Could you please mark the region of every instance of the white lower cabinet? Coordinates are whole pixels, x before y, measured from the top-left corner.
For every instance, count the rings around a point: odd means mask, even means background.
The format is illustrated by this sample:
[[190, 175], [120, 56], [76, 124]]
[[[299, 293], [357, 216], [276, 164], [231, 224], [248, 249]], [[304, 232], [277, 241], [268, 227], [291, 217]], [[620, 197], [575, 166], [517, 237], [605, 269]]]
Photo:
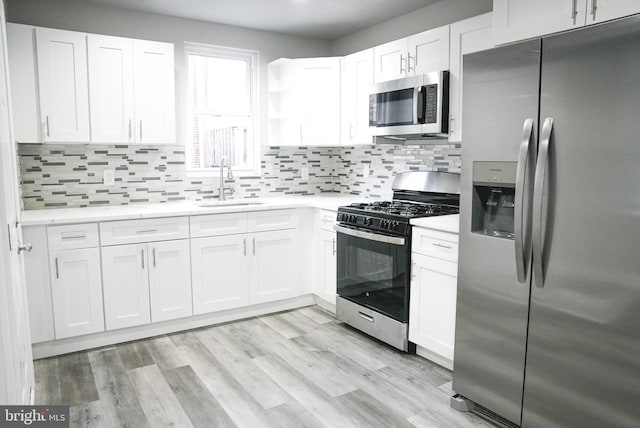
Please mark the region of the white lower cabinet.
[[150, 322], [150, 311], [148, 279], [147, 244], [132, 244], [107, 247], [102, 248], [103, 284], [106, 328], [109, 330], [146, 324]]
[[191, 239], [191, 261], [193, 296], [193, 309], [195, 314], [201, 314], [239, 307], [247, 305], [249, 300], [249, 289], [248, 274], [249, 260], [247, 256], [247, 237], [244, 233], [239, 235], [217, 236]]
[[453, 357], [455, 334], [456, 295], [457, 289], [457, 263], [455, 263], [417, 254], [412, 254], [412, 270], [409, 331], [409, 340], [438, 355], [449, 361], [453, 361]]
[[319, 297], [333, 305], [336, 303], [337, 285], [337, 270], [336, 247], [337, 243], [336, 238], [336, 232], [325, 230], [320, 230], [320, 253], [318, 287], [317, 292]]
[[101, 285], [101, 275], [99, 249], [94, 248], [56, 251], [50, 252], [50, 262], [53, 309], [56, 339], [64, 338], [103, 331], [104, 327]]
[[156, 322], [185, 317], [192, 315], [192, 301], [189, 240], [183, 240], [159, 242], [148, 244], [150, 300], [151, 312], [151, 321]]
[[251, 240], [251, 252], [252, 256], [251, 267], [249, 302], [251, 304], [261, 303], [298, 296], [299, 278], [299, 263], [298, 230], [280, 230], [279, 231], [261, 232], [248, 235]]
[[188, 240], [182, 240], [103, 247], [102, 252], [104, 301], [106, 326], [107, 330], [129, 327], [184, 317], [192, 314], [189, 263], [189, 247]]
[[457, 290], [457, 262], [458, 234], [436, 230], [414, 227], [412, 233], [411, 274], [409, 320], [409, 340], [417, 345], [417, 353], [449, 369], [453, 368]]

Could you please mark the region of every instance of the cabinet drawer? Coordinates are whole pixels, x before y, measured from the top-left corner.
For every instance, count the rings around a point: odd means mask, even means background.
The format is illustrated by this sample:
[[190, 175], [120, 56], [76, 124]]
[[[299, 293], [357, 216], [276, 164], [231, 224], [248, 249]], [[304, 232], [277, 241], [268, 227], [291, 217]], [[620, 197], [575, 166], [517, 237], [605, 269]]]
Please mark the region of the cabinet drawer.
[[439, 231], [414, 227], [412, 230], [412, 252], [434, 257], [457, 263], [458, 259], [458, 235]]
[[248, 232], [255, 232], [275, 230], [294, 229], [298, 227], [298, 212], [294, 209], [286, 209], [282, 210], [274, 210], [259, 212], [248, 213]]
[[100, 235], [103, 246], [127, 244], [165, 240], [184, 239], [189, 238], [189, 223], [187, 217], [171, 217], [169, 218], [120, 221], [100, 223]]
[[247, 214], [243, 213], [232, 213], [230, 214], [219, 214], [196, 216], [190, 217], [190, 229], [191, 237], [198, 237], [217, 236], [237, 234], [242, 234], [247, 232]]
[[51, 226], [47, 227], [48, 246], [50, 251], [65, 250], [86, 248], [99, 247], [99, 242], [98, 227], [96, 223], [86, 223], [84, 224], [79, 224], [59, 226]]
[[328, 210], [320, 210], [318, 218], [319, 224], [320, 229], [329, 231], [334, 232], [333, 226], [336, 224], [337, 214], [336, 212]]

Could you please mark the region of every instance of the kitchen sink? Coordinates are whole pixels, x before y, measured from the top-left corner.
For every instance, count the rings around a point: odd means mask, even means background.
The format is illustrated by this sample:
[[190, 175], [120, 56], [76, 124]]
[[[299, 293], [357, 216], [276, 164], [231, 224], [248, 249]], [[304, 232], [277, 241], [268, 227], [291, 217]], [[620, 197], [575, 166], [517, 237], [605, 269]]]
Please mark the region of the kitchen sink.
[[223, 201], [219, 201], [205, 201], [196, 203], [197, 206], [202, 207], [233, 207], [242, 206], [261, 205], [265, 202], [253, 201], [239, 201], [233, 200]]

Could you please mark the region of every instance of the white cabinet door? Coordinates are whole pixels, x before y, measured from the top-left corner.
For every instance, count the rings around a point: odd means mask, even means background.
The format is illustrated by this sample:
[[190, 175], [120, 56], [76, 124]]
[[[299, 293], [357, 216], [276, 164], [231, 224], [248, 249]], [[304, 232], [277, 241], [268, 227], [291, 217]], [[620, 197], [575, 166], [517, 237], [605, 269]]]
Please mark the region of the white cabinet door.
[[34, 27], [26, 25], [7, 23], [7, 38], [12, 98], [11, 102], [14, 128], [14, 137], [17, 142], [24, 143], [41, 143], [42, 139], [39, 114], [35, 53], [35, 31]]
[[135, 92], [136, 142], [147, 144], [176, 144], [175, 125], [175, 106], [174, 49], [172, 44], [137, 40], [133, 40], [134, 56], [134, 78]]
[[453, 362], [454, 349], [457, 282], [457, 263], [442, 260], [418, 254], [412, 253], [412, 263], [410, 299], [409, 340], [444, 359], [446, 363]]
[[296, 85], [296, 99], [300, 101], [298, 107], [300, 110], [301, 118], [300, 145], [340, 145], [340, 58], [304, 58], [296, 61], [298, 83]]
[[462, 102], [463, 80], [463, 55], [491, 48], [493, 46], [492, 25], [492, 14], [488, 13], [451, 24], [450, 29], [450, 111], [449, 142], [462, 142]]
[[149, 276], [151, 315], [151, 321], [156, 322], [185, 317], [192, 315], [191, 275], [190, 270], [190, 262], [189, 239], [159, 242], [148, 245]]
[[261, 232], [248, 235], [251, 254], [250, 303], [255, 304], [298, 296], [299, 268], [299, 249], [298, 238], [299, 234], [298, 230], [281, 230], [283, 231]]
[[88, 52], [89, 88], [90, 92], [91, 140], [95, 143], [128, 143], [133, 141], [133, 110], [134, 106], [133, 77], [133, 43], [131, 39], [90, 34], [87, 36]]
[[324, 230], [320, 230], [321, 244], [321, 283], [320, 288], [318, 291], [321, 298], [334, 305], [336, 304], [337, 282], [336, 239], [336, 233]]
[[135, 244], [133, 245], [121, 245], [102, 248], [103, 286], [106, 329], [109, 330], [146, 324], [150, 322], [147, 244]]
[[28, 300], [29, 322], [31, 333], [31, 342], [35, 343], [53, 340], [55, 336], [49, 266], [49, 253], [47, 249], [47, 239], [46, 226], [31, 226], [23, 228], [23, 241], [33, 245], [32, 251], [24, 253], [25, 279]]
[[586, 21], [586, 25], [610, 20], [626, 16], [637, 13], [640, 13], [640, 1], [636, 0], [589, 0]]
[[449, 70], [449, 27], [448, 25], [423, 32], [409, 37], [408, 42], [407, 71], [407, 75], [418, 75], [436, 71], [445, 70]]
[[402, 78], [406, 76], [407, 70], [407, 38], [402, 39], [390, 42], [374, 47], [374, 77], [376, 83]]
[[104, 331], [102, 295], [99, 248], [90, 248], [88, 249], [58, 251], [50, 253], [50, 263], [54, 318], [56, 339], [60, 339], [75, 336]]
[[38, 27], [36, 31], [38, 82], [40, 101], [40, 117], [43, 127], [43, 134], [44, 142], [73, 142], [88, 143], [90, 139], [86, 41], [86, 35], [82, 33]]
[[374, 81], [374, 49], [369, 49], [346, 56], [343, 63], [342, 88], [342, 126], [341, 145], [373, 144], [373, 138], [369, 132], [369, 94]]
[[248, 239], [246, 234], [214, 237], [198, 238], [191, 240], [191, 259], [194, 314], [201, 314], [245, 306], [249, 304]]
[[494, 0], [493, 4], [494, 44], [498, 45], [580, 27], [585, 25], [586, 19], [586, 6], [587, 0]]

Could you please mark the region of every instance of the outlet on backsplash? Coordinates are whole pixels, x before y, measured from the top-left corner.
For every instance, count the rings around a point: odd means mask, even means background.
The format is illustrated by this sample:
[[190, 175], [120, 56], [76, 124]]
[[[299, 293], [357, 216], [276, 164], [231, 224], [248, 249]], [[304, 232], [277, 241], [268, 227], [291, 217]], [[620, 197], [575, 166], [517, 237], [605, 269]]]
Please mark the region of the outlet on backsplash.
[[115, 185], [115, 170], [103, 170], [103, 184], [108, 186], [112, 186]]

